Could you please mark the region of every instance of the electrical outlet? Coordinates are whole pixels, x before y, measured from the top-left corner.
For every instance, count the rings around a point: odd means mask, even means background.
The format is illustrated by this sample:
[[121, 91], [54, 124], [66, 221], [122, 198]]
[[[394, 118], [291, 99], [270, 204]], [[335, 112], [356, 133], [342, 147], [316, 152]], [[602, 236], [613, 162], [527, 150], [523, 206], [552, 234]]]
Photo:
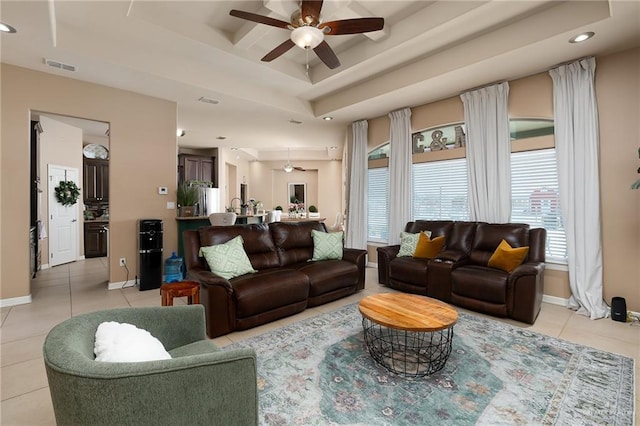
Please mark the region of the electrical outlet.
[[119, 261], [119, 265], [122, 267], [126, 266], [126, 258], [120, 258]]

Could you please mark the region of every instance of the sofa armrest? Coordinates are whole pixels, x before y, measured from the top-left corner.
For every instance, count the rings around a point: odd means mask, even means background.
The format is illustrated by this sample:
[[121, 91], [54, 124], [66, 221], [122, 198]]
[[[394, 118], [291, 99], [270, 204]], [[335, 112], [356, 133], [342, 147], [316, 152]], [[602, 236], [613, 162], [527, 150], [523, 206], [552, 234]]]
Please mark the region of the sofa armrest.
[[203, 285], [209, 285], [207, 286], [215, 285], [224, 287], [228, 287], [231, 291], [231, 286], [228, 280], [215, 274], [209, 270], [204, 268], [195, 268], [187, 271], [186, 279], [196, 281]]
[[379, 247], [377, 248], [378, 260], [378, 282], [384, 285], [388, 285], [389, 281], [389, 265], [392, 260], [396, 258], [398, 253], [400, 249], [400, 245], [392, 245], [394, 246]]
[[187, 271], [187, 279], [199, 282], [201, 286], [200, 293], [200, 303], [205, 306], [206, 318], [206, 331], [209, 338], [214, 338], [226, 334], [233, 331], [236, 319], [235, 315], [236, 309], [235, 303], [234, 290], [229, 281], [203, 268], [195, 268]]
[[356, 287], [356, 291], [364, 289], [365, 285], [365, 275], [366, 259], [367, 251], [361, 249], [343, 248], [343, 260], [355, 264], [358, 268], [358, 282]]
[[516, 320], [531, 324], [535, 322], [541, 306], [544, 287], [544, 274], [545, 264], [542, 262], [529, 262], [519, 266], [509, 275], [507, 293], [507, 297], [511, 299], [507, 305], [509, 310], [508, 316]]

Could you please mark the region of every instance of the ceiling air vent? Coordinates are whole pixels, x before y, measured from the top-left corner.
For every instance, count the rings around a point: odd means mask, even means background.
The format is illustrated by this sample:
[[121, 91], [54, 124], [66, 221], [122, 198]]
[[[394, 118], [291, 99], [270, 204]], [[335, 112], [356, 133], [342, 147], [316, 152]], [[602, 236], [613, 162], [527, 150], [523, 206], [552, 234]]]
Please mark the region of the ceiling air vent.
[[73, 65], [69, 64], [66, 64], [58, 61], [47, 59], [45, 57], [45, 63], [47, 66], [63, 70], [72, 72], [76, 72], [77, 71], [77, 67]]
[[201, 97], [197, 100], [204, 103], [214, 104], [215, 105], [219, 103], [219, 101], [211, 98], [203, 97]]

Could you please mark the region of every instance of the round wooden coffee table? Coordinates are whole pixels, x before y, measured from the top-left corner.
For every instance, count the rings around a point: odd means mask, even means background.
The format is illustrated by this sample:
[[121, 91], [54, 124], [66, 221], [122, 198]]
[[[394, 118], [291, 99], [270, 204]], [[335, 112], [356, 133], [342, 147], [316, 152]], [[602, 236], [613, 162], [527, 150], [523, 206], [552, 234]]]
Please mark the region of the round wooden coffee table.
[[366, 297], [360, 301], [359, 308], [363, 318], [364, 339], [370, 354], [375, 361], [393, 373], [411, 377], [425, 376], [441, 370], [444, 366], [452, 350], [453, 328], [458, 318], [458, 312], [451, 306], [438, 300], [418, 295], [399, 293], [382, 293]]

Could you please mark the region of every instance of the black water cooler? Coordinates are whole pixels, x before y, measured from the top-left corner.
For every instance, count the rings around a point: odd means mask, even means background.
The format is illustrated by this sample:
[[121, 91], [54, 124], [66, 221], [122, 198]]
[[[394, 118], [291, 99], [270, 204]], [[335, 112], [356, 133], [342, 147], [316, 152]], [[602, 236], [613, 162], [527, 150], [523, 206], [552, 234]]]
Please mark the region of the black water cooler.
[[163, 244], [163, 225], [162, 220], [156, 219], [139, 219], [139, 237], [138, 241], [139, 253], [138, 270], [139, 290], [145, 290], [156, 289], [160, 287], [162, 282]]

